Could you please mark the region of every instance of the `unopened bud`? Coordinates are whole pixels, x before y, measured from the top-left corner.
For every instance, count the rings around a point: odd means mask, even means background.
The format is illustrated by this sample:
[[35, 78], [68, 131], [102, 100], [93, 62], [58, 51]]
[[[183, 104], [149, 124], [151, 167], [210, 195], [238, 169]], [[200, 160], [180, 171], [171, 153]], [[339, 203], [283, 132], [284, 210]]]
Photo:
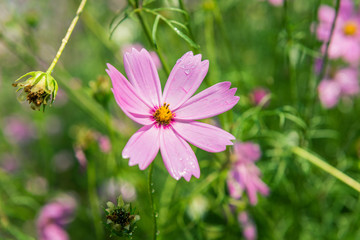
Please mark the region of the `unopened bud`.
[[135, 209], [131, 208], [131, 204], [125, 204], [120, 195], [117, 201], [117, 205], [115, 205], [111, 202], [107, 203], [108, 208], [105, 210], [107, 222], [106, 220], [106, 227], [110, 230], [111, 234], [118, 236], [127, 236], [131, 238], [136, 227], [136, 222], [140, 220], [140, 216], [135, 213]]

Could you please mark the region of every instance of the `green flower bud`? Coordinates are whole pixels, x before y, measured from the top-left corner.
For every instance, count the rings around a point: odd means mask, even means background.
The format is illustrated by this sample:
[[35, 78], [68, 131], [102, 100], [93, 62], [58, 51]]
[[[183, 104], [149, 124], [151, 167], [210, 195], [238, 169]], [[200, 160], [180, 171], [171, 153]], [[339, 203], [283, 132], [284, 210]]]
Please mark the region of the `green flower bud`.
[[119, 236], [126, 236], [131, 237], [136, 227], [136, 222], [140, 220], [140, 216], [135, 213], [135, 209], [131, 208], [131, 204], [125, 204], [121, 196], [118, 199], [117, 206], [111, 202], [108, 202], [107, 205], [108, 208], [105, 209], [106, 217], [107, 221], [105, 226], [109, 229], [112, 234]]
[[[34, 71], [26, 74], [22, 76], [18, 79], [12, 85], [18, 88], [17, 91], [21, 92], [18, 97], [19, 102], [29, 101], [30, 107], [34, 110], [40, 110], [40, 107], [43, 106], [43, 111], [50, 101], [50, 106], [55, 100], [58, 89], [58, 85], [55, 79], [49, 73], [45, 73], [41, 71]], [[27, 80], [17, 83], [15, 83], [28, 76], [31, 76]]]

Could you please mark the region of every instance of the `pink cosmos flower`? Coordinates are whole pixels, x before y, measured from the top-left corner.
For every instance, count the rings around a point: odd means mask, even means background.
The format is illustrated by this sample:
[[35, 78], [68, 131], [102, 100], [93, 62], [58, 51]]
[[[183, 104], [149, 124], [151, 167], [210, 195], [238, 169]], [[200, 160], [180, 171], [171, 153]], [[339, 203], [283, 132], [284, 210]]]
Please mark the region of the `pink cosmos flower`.
[[74, 148], [75, 156], [79, 163], [82, 170], [86, 169], [87, 165], [87, 159], [84, 151], [81, 147], [75, 146]]
[[37, 137], [34, 125], [29, 121], [25, 119], [20, 116], [12, 115], [13, 116], [6, 117], [4, 123], [4, 133], [9, 141], [13, 142], [17, 144], [24, 143], [26, 143], [33, 139]]
[[76, 206], [76, 200], [70, 196], [66, 196], [61, 198], [60, 198], [55, 201], [48, 204], [44, 206], [41, 210], [37, 220], [37, 228], [40, 240], [68, 240], [69, 238], [68, 234], [64, 229], [65, 225], [72, 221], [72, 220]]
[[[328, 55], [330, 59], [334, 59], [341, 58], [351, 64], [357, 64], [360, 59], [360, 17], [359, 13], [354, 11], [354, 3], [350, 0], [341, 0], [339, 11], [330, 45], [329, 46]], [[322, 49], [324, 52], [326, 43], [328, 40], [330, 35], [332, 23], [334, 19], [335, 15], [335, 9], [331, 7], [326, 5], [322, 5], [319, 9], [318, 14], [319, 23], [316, 31], [318, 39], [324, 42]]]
[[241, 226], [243, 230], [243, 235], [246, 240], [253, 240], [257, 239], [257, 230], [255, 225], [251, 219], [250, 218], [248, 213], [246, 212], [240, 212], [238, 215], [238, 221]]
[[265, 107], [269, 105], [270, 101], [269, 97], [270, 93], [269, 90], [261, 87], [254, 89], [251, 94], [251, 99], [253, 103], [253, 104], [257, 106], [261, 104]]
[[340, 97], [341, 92], [340, 85], [336, 82], [332, 80], [326, 79], [321, 81], [318, 87], [318, 92], [320, 101], [324, 108], [331, 108], [335, 106], [338, 102]]
[[358, 70], [354, 68], [345, 68], [338, 70], [335, 75], [334, 80], [339, 84], [341, 91], [342, 95], [350, 96], [357, 95], [360, 91], [360, 89], [358, 77]]
[[269, 194], [269, 189], [267, 186], [260, 178], [261, 173], [254, 163], [256, 161], [260, 158], [261, 155], [260, 146], [251, 142], [245, 142], [243, 143], [235, 143], [234, 148], [234, 157], [236, 158], [236, 162], [234, 163], [232, 168], [229, 173], [227, 183], [230, 195], [232, 197], [235, 199], [240, 199], [245, 189], [249, 198], [250, 204], [255, 205], [257, 204], [257, 192], [258, 192], [265, 196]]
[[282, 6], [284, 1], [285, 0], [268, 0], [268, 2], [274, 6]]
[[101, 136], [98, 136], [97, 140], [99, 145], [100, 150], [104, 153], [109, 153], [111, 150], [111, 144], [110, 140], [107, 136], [103, 135], [99, 135]]
[[20, 166], [19, 161], [14, 155], [7, 153], [3, 153], [5, 154], [0, 155], [0, 169], [1, 169], [8, 173], [12, 173], [16, 172], [19, 168]]
[[360, 88], [358, 78], [358, 73], [357, 69], [351, 68], [344, 68], [337, 71], [334, 75], [333, 79], [325, 79], [321, 81], [318, 87], [318, 92], [320, 100], [324, 108], [331, 108], [337, 105], [341, 97], [348, 96], [352, 96], [356, 95], [360, 92]]
[[229, 110], [238, 102], [239, 97], [235, 96], [236, 88], [230, 89], [231, 82], [221, 82], [191, 97], [200, 85], [207, 73], [209, 64], [207, 60], [201, 61], [201, 55], [195, 55], [191, 52], [184, 54], [176, 63], [172, 70], [162, 94], [159, 77], [154, 63], [149, 53], [144, 48], [140, 51], [133, 49], [131, 53], [125, 53], [124, 58], [125, 70], [130, 82], [116, 69], [112, 65], [108, 64], [107, 72], [112, 80], [114, 96], [119, 106], [127, 116], [136, 122], [144, 126], [137, 131], [130, 139], [123, 150], [122, 154], [123, 158], [129, 158], [129, 166], [138, 164], [140, 169], [144, 171], [154, 159], [160, 149], [165, 166], [172, 177], [178, 180], [183, 176], [188, 182], [192, 175], [199, 179], [200, 171], [196, 156], [187, 141], [203, 150], [211, 152], [219, 152], [225, 150], [227, 145], [232, 145], [231, 140], [236, 139], [232, 135], [221, 129], [211, 125], [195, 121], [199, 119], [209, 118]]

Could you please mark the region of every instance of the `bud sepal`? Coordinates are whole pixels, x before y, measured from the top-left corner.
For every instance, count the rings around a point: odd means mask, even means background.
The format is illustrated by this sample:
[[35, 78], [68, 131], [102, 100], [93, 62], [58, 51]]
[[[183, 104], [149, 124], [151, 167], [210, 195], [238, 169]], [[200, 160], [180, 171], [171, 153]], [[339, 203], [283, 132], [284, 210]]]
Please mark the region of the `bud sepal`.
[[131, 204], [125, 204], [120, 195], [117, 200], [117, 205], [111, 202], [107, 202], [107, 208], [105, 209], [106, 217], [106, 222], [105, 224], [106, 228], [110, 230], [111, 234], [118, 236], [127, 236], [130, 238], [132, 238], [133, 233], [136, 228], [135, 223], [140, 220], [140, 216], [136, 213], [136, 209], [132, 208]]

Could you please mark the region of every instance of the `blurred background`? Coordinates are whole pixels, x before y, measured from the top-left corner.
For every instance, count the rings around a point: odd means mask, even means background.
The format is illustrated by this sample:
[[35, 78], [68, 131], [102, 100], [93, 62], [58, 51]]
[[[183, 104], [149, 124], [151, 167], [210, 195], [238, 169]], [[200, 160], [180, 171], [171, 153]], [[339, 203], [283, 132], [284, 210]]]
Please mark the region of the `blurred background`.
[[[298, 146], [315, 153], [337, 168], [355, 179], [359, 179], [360, 127], [358, 122], [360, 106], [358, 96], [343, 97], [331, 108], [324, 106], [318, 96], [318, 84], [330, 71], [326, 70], [325, 75], [316, 71], [315, 62], [323, 57], [321, 50], [322, 42], [318, 40], [314, 30], [319, 23], [318, 10], [322, 4], [335, 9], [335, 2], [315, 0], [303, 1], [289, 0], [284, 3], [255, 0], [139, 1], [143, 8], [154, 10], [166, 19], [153, 30], [155, 15], [148, 11], [140, 11], [143, 20], [152, 33], [150, 42], [131, 3], [121, 0], [88, 1], [83, 13], [52, 75], [58, 81], [59, 91], [55, 103], [44, 111], [33, 111], [26, 102], [22, 103], [17, 100], [16, 89], [10, 84], [29, 71], [45, 71], [54, 57], [80, 2], [76, 0], [49, 1], [43, 0], [0, 0], [0, 239], [115, 239], [106, 227], [105, 207], [108, 201], [115, 202], [119, 195], [136, 209], [141, 218], [132, 236], [133, 239], [150, 239], [153, 231], [152, 215], [147, 185], [147, 170], [141, 171], [137, 166], [129, 167], [128, 160], [122, 159], [121, 152], [128, 139], [139, 127], [122, 113], [112, 96], [110, 79], [105, 72], [106, 63], [111, 63], [124, 74], [122, 54], [132, 48], [145, 48], [154, 54], [163, 88], [167, 77], [155, 51], [154, 36], [158, 50], [171, 70], [177, 59], [190, 50], [210, 60], [209, 72], [198, 91], [222, 81], [230, 81], [240, 97], [239, 103], [230, 111], [205, 122], [220, 126], [234, 135], [239, 142], [253, 142], [259, 145], [262, 153], [257, 165], [262, 172], [261, 179], [270, 189], [268, 196], [260, 196], [256, 205], [250, 204], [245, 192], [239, 200], [232, 197], [227, 186], [227, 177], [232, 166], [230, 162], [231, 149], [221, 153], [209, 153], [193, 147], [201, 168], [201, 177], [187, 182], [183, 179], [176, 181], [166, 171], [160, 155], [156, 156], [154, 170], [154, 195], [158, 213], [158, 239], [256, 239], [292, 239], [360, 239], [360, 204], [358, 192], [293, 153], [291, 147]], [[328, 59], [331, 65], [344, 66], [341, 60]], [[183, 25], [175, 24], [169, 26], [166, 21], [175, 21]], [[181, 30], [181, 34], [176, 33], [175, 26]]]

